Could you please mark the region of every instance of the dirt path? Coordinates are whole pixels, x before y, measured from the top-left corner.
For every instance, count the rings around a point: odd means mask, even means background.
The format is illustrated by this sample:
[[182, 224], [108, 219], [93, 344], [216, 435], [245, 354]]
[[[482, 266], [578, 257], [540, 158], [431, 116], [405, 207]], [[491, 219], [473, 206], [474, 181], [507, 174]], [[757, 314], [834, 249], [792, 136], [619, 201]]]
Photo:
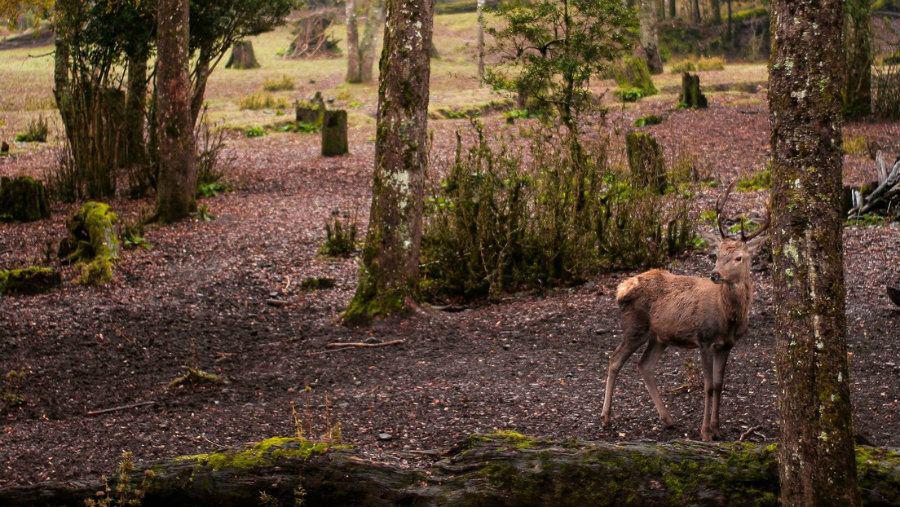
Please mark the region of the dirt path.
[[[129, 252], [119, 267], [117, 284], [100, 290], [70, 284], [44, 296], [0, 299], [0, 371], [25, 370], [24, 405], [0, 417], [0, 486], [110, 472], [123, 450], [132, 450], [140, 461], [216, 449], [294, 431], [290, 402], [296, 402], [302, 418], [321, 431], [328, 420], [342, 424], [344, 439], [369, 453], [397, 460], [423, 459], [402, 451], [444, 448], [467, 433], [503, 428], [549, 437], [615, 440], [697, 438], [702, 405], [695, 355], [671, 350], [660, 361], [658, 379], [678, 428], [663, 432], [644, 388], [631, 364], [622, 373], [616, 400], [616, 425], [602, 430], [599, 416], [607, 353], [616, 346], [620, 329], [612, 293], [626, 273], [605, 275], [577, 288], [511, 296], [502, 303], [450, 314], [425, 307], [410, 318], [355, 331], [336, 324], [335, 317], [353, 294], [357, 260], [327, 260], [316, 256], [326, 219], [334, 209], [355, 213], [364, 224], [368, 205], [372, 147], [370, 132], [354, 132], [351, 157], [322, 161], [312, 136], [278, 135], [252, 140], [234, 138], [229, 145], [241, 170], [231, 175], [241, 189], [205, 202], [217, 219], [149, 230], [152, 249]], [[900, 230], [896, 225], [846, 230], [849, 329], [857, 432], [876, 445], [900, 446], [900, 336], [897, 312], [883, 293], [887, 277], [899, 275]], [[749, 334], [736, 348], [729, 369], [723, 412], [725, 439], [735, 439], [749, 427], [759, 427], [759, 439], [776, 437], [771, 295], [767, 273], [755, 273], [759, 293]], [[730, 108], [703, 113], [678, 112], [685, 117], [654, 128], [664, 140], [678, 139], [682, 124], [720, 141], [703, 143], [703, 158], [709, 170], [726, 178], [758, 169], [750, 161], [765, 161], [765, 113], [758, 109], [749, 115]], [[33, 224], [0, 225], [0, 268], [42, 258], [46, 242], [59, 240], [69, 207], [57, 207], [52, 220]], [[188, 364], [229, 377], [231, 384], [170, 390], [166, 385], [183, 371]], [[363, 341], [405, 339], [404, 345], [318, 354], [329, 341]], [[671, 266], [680, 273], [708, 273], [713, 261], [700, 252]], [[435, 158], [447, 157], [456, 122], [437, 122]], [[0, 165], [0, 174], [37, 171], [45, 159], [35, 155]], [[309, 276], [332, 276], [338, 283], [331, 291], [303, 292], [298, 283]], [[89, 417], [87, 411], [152, 400], [153, 405]], [[853, 127], [889, 139], [898, 134], [896, 125]], [[747, 116], [751, 118], [746, 134], [718, 130]], [[115, 202], [126, 218], [136, 216], [140, 202]], [[761, 201], [761, 195], [742, 194], [745, 205]]]

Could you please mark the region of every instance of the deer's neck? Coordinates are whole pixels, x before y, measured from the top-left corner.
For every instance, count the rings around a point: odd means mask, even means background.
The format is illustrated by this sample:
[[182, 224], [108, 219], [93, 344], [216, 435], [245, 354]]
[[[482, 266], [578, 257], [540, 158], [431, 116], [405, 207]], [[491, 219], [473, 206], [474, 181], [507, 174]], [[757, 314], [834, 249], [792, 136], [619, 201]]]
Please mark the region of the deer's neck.
[[730, 328], [740, 329], [746, 321], [748, 315], [753, 295], [752, 283], [747, 280], [736, 284], [726, 283], [721, 283], [720, 287], [721, 303]]

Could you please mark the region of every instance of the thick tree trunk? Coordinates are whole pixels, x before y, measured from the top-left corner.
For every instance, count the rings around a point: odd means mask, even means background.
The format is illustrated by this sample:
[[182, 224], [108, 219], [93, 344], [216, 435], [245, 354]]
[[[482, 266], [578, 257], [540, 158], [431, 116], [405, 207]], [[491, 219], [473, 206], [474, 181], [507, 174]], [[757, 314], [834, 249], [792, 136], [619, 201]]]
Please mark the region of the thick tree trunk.
[[160, 0], [158, 4], [158, 54], [156, 72], [158, 154], [160, 164], [157, 203], [157, 218], [164, 223], [179, 220], [188, 216], [195, 208], [196, 174], [191, 107], [192, 91], [189, 73], [189, 53], [188, 49], [189, 23], [189, 0]]
[[253, 69], [261, 67], [255, 55], [251, 40], [239, 41], [234, 43], [230, 57], [226, 64], [226, 68], [239, 69]]
[[781, 497], [784, 505], [859, 505], [856, 480], [847, 357], [841, 207], [842, 149], [841, 100], [843, 59], [841, 31], [843, 24], [843, 0], [800, 1], [778, 0], [772, 2], [775, 34], [775, 52], [771, 60], [769, 93], [773, 154], [774, 262], [776, 365], [782, 391], [779, 401], [782, 424], [780, 455]]
[[[511, 433], [474, 436], [454, 448], [450, 454], [428, 468], [408, 468], [372, 461], [346, 449], [327, 449], [324, 445], [291, 438], [266, 440], [247, 450], [185, 457], [130, 472], [127, 491], [144, 484], [143, 507], [290, 505], [319, 506], [389, 506], [393, 505], [450, 506], [671, 505], [777, 505], [778, 475], [774, 446], [736, 443], [712, 444], [683, 441], [668, 443], [558, 443], [539, 441]], [[104, 487], [97, 482], [66, 482], [0, 490], [0, 504], [7, 506], [80, 506]], [[860, 482], [866, 486], [868, 504], [892, 505], [900, 499], [896, 478], [900, 470], [898, 452], [862, 446], [856, 452], [866, 466], [860, 470]], [[119, 474], [110, 474], [115, 482]]]
[[661, 74], [663, 71], [663, 65], [659, 51], [656, 10], [655, 0], [640, 0], [639, 9], [640, 40], [642, 56], [647, 62], [648, 68], [652, 74]]
[[375, 57], [375, 48], [376, 35], [380, 26], [383, 22], [384, 5], [383, 0], [370, 0], [363, 32], [359, 46], [360, 56], [359, 61], [361, 82], [366, 83], [372, 82], [374, 77], [373, 73]]
[[403, 310], [417, 283], [424, 187], [424, 175], [427, 162], [427, 113], [429, 98], [430, 60], [429, 56], [432, 40], [433, 0], [388, 0], [384, 42], [380, 65], [380, 79], [376, 134], [375, 167], [373, 181], [373, 194], [368, 231], [357, 292], [344, 315], [348, 322], [368, 320], [374, 316], [390, 314]]
[[870, 0], [847, 0], [846, 5], [846, 11], [844, 31], [844, 40], [846, 71], [846, 81], [844, 91], [844, 117], [849, 120], [862, 118], [871, 114], [873, 49], [872, 45], [871, 4]]

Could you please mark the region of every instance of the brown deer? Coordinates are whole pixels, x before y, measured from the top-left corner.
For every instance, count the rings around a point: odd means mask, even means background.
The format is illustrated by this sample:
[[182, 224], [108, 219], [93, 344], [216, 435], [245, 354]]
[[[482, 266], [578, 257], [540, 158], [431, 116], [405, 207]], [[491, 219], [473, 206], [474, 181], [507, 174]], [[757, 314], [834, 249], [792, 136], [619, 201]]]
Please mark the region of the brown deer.
[[618, 286], [616, 296], [623, 318], [624, 338], [610, 357], [602, 416], [604, 426], [609, 424], [612, 399], [617, 375], [630, 356], [643, 345], [647, 346], [638, 364], [638, 369], [662, 421], [666, 427], [671, 427], [674, 423], [661, 399], [653, 374], [657, 361], [669, 345], [690, 349], [699, 348], [704, 379], [705, 402], [701, 436], [705, 442], [719, 436], [719, 410], [726, 364], [731, 349], [747, 330], [749, 312], [753, 295], [750, 270], [752, 257], [763, 243], [770, 221], [768, 212], [764, 221], [752, 235], [745, 235], [742, 227], [740, 239], [730, 238], [722, 222], [724, 206], [733, 188], [733, 182], [716, 204], [718, 234], [703, 235], [717, 250], [716, 266], [709, 278], [676, 275], [664, 270], [654, 269], [625, 280]]

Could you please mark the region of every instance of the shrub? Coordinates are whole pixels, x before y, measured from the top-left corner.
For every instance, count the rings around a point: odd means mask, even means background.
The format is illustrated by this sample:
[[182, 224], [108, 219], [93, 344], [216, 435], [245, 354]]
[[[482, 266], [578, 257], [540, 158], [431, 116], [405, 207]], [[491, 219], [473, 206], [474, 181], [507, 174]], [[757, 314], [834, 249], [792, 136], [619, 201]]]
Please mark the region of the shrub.
[[642, 97], [654, 96], [658, 91], [653, 83], [650, 71], [645, 60], [632, 55], [624, 56], [614, 69], [613, 76], [621, 89], [639, 89]]
[[286, 99], [263, 93], [255, 93], [242, 97], [239, 101], [238, 105], [243, 110], [283, 109], [287, 109], [289, 106]]
[[35, 119], [31, 119], [25, 132], [17, 135], [15, 139], [18, 142], [22, 142], [31, 143], [36, 142], [43, 143], [47, 141], [49, 129], [47, 120], [42, 115]]
[[257, 125], [246, 127], [243, 131], [245, 137], [249, 138], [253, 138], [265, 136], [266, 132], [265, 128]]
[[697, 69], [700, 71], [719, 71], [724, 70], [725, 66], [725, 62], [724, 58], [720, 57], [701, 57], [697, 63]]
[[636, 102], [643, 98], [644, 95], [641, 89], [632, 87], [619, 88], [619, 89], [615, 91], [615, 95], [623, 102]]
[[295, 89], [295, 84], [292, 78], [282, 74], [282, 77], [277, 79], [266, 79], [263, 84], [264, 91], [274, 92], [281, 91], [289, 91]]
[[686, 72], [696, 72], [697, 68], [696, 64], [691, 60], [682, 60], [677, 62], [672, 63], [670, 69], [670, 73], [675, 74], [680, 74]]
[[336, 211], [332, 213], [332, 220], [325, 223], [326, 238], [319, 250], [320, 254], [332, 257], [346, 257], [351, 255], [356, 251], [357, 243], [357, 226], [354, 221], [342, 222], [339, 216], [339, 212]]
[[691, 247], [694, 235], [693, 223], [688, 214], [688, 201], [679, 194], [660, 196], [630, 186], [627, 176], [608, 167], [605, 141], [582, 147], [582, 141], [556, 132], [532, 132], [527, 150], [498, 138], [487, 138], [478, 127], [474, 144], [464, 151], [458, 139], [457, 155], [446, 177], [434, 188], [426, 204], [426, 217], [422, 245], [422, 294], [428, 299], [497, 297], [501, 292], [578, 282], [601, 270], [660, 265], [669, 257]]
[[648, 116], [641, 117], [636, 120], [634, 124], [637, 127], [642, 127], [656, 125], [661, 124], [663, 120], [660, 116], [656, 115], [646, 115]]

